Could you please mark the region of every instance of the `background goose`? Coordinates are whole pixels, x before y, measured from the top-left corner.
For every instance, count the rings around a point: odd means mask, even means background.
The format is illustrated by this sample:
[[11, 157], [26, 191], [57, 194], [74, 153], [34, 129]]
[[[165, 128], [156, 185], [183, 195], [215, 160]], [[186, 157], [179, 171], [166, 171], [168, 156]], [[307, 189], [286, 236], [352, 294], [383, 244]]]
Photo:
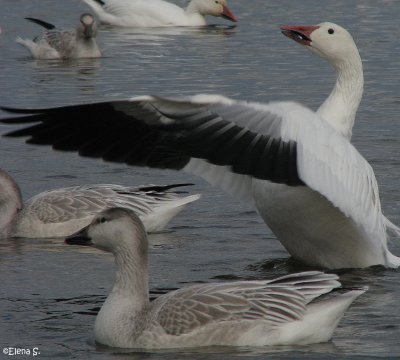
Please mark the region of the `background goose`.
[[23, 39], [18, 37], [16, 41], [27, 48], [35, 59], [64, 59], [87, 58], [96, 58], [101, 57], [101, 53], [95, 40], [97, 33], [97, 27], [94, 19], [91, 14], [86, 13], [80, 16], [80, 25], [74, 30], [66, 30], [58, 29], [53, 25], [44, 21], [32, 18], [25, 18], [44, 27], [46, 30], [32, 41], [28, 39]]
[[154, 232], [162, 230], [170, 220], [183, 210], [187, 204], [198, 199], [199, 195], [184, 196], [172, 189], [190, 184], [180, 184], [164, 186], [149, 185], [136, 187], [132, 187], [110, 184], [104, 184], [86, 185], [55, 189], [43, 192], [35, 196], [23, 204], [21, 193], [19, 187], [9, 174], [0, 169], [0, 232], [3, 237], [24, 237], [28, 238], [65, 237], [77, 231], [84, 226], [88, 225], [96, 214], [105, 209], [117, 206], [122, 206], [134, 210], [141, 218], [145, 225], [148, 232]]
[[[213, 95], [198, 95], [193, 97], [172, 99], [146, 96], [125, 100], [38, 110], [3, 109], [26, 116], [0, 120], [6, 123], [39, 123], [14, 132], [9, 136], [30, 136], [28, 142], [36, 144], [52, 144], [55, 149], [77, 151], [82, 155], [135, 165], [186, 170], [200, 176], [240, 199], [254, 204], [260, 215], [293, 257], [309, 265], [327, 268], [361, 268], [379, 264], [389, 267], [399, 267], [400, 259], [389, 251], [387, 245], [387, 228], [400, 234], [400, 229], [390, 222], [382, 213], [377, 182], [372, 168], [348, 140], [362, 91], [362, 72], [357, 49], [350, 34], [340, 26], [330, 23], [323, 23], [317, 26], [292, 29], [285, 27], [284, 32], [329, 61], [338, 71], [338, 81], [331, 95], [316, 113], [297, 103], [292, 102], [250, 103]], [[337, 113], [332, 116], [337, 103], [342, 103]], [[85, 122], [80, 118], [85, 112]], [[76, 126], [81, 131], [76, 134]]]
[[115, 208], [99, 213], [89, 226], [66, 240], [68, 244], [91, 245], [114, 254], [117, 267], [116, 280], [112, 290], [97, 316], [95, 324], [95, 336], [97, 342], [110, 346], [124, 348], [172, 348], [220, 345], [237, 346], [249, 346], [306, 344], [328, 341], [347, 308], [365, 290], [354, 290], [318, 301], [313, 300], [339, 286], [337, 275], [318, 272], [307, 272], [289, 275], [273, 280], [225, 282], [196, 285], [180, 289], [161, 296], [151, 303], [149, 301], [148, 278], [148, 244], [145, 230], [139, 218], [130, 210]]
[[174, 26], [203, 26], [207, 24], [204, 16], [208, 15], [221, 17], [234, 22], [238, 21], [228, 7], [226, 0], [191, 0], [185, 10], [165, 0], [84, 0], [98, 16], [101, 22], [112, 25], [126, 27], [151, 27]]

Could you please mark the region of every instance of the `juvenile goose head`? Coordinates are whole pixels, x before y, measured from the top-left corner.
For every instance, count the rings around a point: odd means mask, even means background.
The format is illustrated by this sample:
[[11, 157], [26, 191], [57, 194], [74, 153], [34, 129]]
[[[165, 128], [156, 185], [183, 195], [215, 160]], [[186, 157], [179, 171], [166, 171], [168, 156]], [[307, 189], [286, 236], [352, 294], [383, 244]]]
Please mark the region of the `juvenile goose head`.
[[147, 257], [147, 253], [148, 245], [146, 232], [142, 222], [136, 214], [131, 210], [123, 208], [110, 208], [98, 214], [88, 226], [67, 238], [66, 241], [68, 244], [77, 245], [92, 246], [105, 251], [110, 252], [117, 256], [123, 254], [132, 254], [136, 257]]
[[225, 18], [226, 19], [237, 23], [237, 19], [231, 11], [228, 6], [226, 0], [192, 0], [189, 4], [187, 10], [188, 13], [198, 13], [204, 16], [208, 15]]
[[78, 36], [88, 39], [95, 37], [96, 37], [97, 33], [97, 26], [94, 18], [91, 14], [87, 13], [85, 13], [81, 15], [80, 19], [80, 23], [81, 23], [78, 28], [77, 31]]
[[339, 132], [350, 140], [357, 110], [362, 99], [364, 81], [363, 76], [362, 62], [356, 45], [350, 33], [342, 27], [336, 24], [328, 22], [324, 22], [315, 26], [285, 26], [281, 27], [282, 33], [307, 48], [320, 57], [326, 60], [332, 65], [336, 72], [337, 76], [335, 87], [330, 95], [320, 107], [317, 112]]

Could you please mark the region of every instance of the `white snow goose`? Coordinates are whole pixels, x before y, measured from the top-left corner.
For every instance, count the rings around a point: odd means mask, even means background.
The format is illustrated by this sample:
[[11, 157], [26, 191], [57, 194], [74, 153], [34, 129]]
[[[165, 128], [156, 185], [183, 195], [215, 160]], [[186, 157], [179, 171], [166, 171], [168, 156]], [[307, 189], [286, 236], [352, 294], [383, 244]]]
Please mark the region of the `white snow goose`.
[[54, 25], [38, 19], [32, 18], [25, 18], [28, 20], [40, 25], [46, 29], [43, 33], [32, 40], [17, 37], [16, 42], [27, 48], [33, 57], [37, 59], [59, 59], [96, 58], [101, 57], [101, 53], [96, 42], [95, 38], [97, 34], [97, 27], [94, 19], [91, 14], [86, 13], [81, 15], [80, 19], [80, 23], [76, 30], [65, 30], [56, 28]]
[[231, 21], [236, 22], [236, 18], [228, 7], [226, 0], [191, 0], [186, 8], [184, 9], [172, 3], [162, 0], [84, 0], [96, 14], [102, 23], [115, 26], [128, 27], [153, 27], [176, 26], [202, 26], [206, 25], [205, 15], [221, 17]]
[[12, 177], [5, 171], [0, 168], [0, 233], [2, 237], [49, 238], [65, 237], [74, 233], [91, 222], [95, 215], [106, 209], [121, 205], [136, 212], [143, 222], [148, 232], [155, 232], [163, 230], [169, 221], [184, 209], [186, 205], [198, 199], [199, 195], [182, 196], [180, 192], [173, 191], [176, 187], [185, 186], [191, 184], [180, 184], [159, 186], [155, 185], [137, 186], [138, 187], [109, 184], [92, 184], [55, 189], [43, 192], [33, 197], [24, 204], [20, 189]]
[[[29, 144], [51, 144], [55, 149], [77, 151], [82, 155], [135, 165], [163, 168], [180, 169], [196, 174], [241, 199], [254, 204], [259, 213], [286, 249], [294, 258], [312, 266], [327, 268], [361, 268], [379, 264], [389, 267], [399, 267], [400, 259], [389, 251], [387, 246], [388, 228], [400, 235], [400, 229], [390, 222], [382, 213], [377, 182], [372, 168], [344, 135], [349, 134], [361, 94], [354, 90], [363, 82], [358, 78], [353, 79], [353, 71], [340, 71], [346, 67], [360, 68], [355, 59], [359, 59], [356, 46], [346, 30], [336, 24], [324, 23], [313, 27], [283, 28], [285, 32], [333, 64], [338, 72], [338, 82], [329, 98], [317, 113], [295, 102], [273, 102], [266, 104], [238, 101], [215, 95], [200, 95], [183, 98], [167, 98], [146, 96], [123, 100], [46, 109], [24, 109], [2, 108], [21, 116], [1, 119], [5, 123], [18, 124], [37, 123], [28, 127], [11, 132], [8, 136], [29, 136]], [[326, 111], [336, 103], [343, 102], [339, 114], [332, 116]]]
[[313, 271], [288, 275], [272, 280], [244, 281], [212, 283], [189, 286], [163, 295], [150, 303], [148, 284], [148, 243], [145, 230], [138, 217], [132, 211], [115, 207], [98, 214], [88, 227], [66, 239], [70, 245], [90, 245], [114, 254], [117, 269], [116, 280], [112, 290], [97, 316], [95, 323], [95, 337], [97, 342], [113, 347], [126, 348], [145, 348], [149, 349], [194, 347], [220, 345], [227, 346], [254, 346], [308, 344], [328, 341], [346, 310], [356, 298], [366, 290], [351, 290], [343, 293], [329, 294], [323, 299], [314, 300], [340, 286], [337, 275]]

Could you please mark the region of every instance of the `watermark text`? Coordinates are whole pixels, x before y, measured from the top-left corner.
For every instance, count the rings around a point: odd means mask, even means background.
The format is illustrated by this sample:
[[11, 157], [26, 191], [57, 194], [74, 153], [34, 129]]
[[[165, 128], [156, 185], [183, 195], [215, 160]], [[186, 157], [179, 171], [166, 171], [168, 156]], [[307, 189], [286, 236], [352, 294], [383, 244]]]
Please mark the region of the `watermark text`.
[[40, 352], [38, 347], [29, 348], [17, 347], [4, 347], [3, 350], [3, 354], [9, 356], [30, 356], [34, 357], [40, 355]]

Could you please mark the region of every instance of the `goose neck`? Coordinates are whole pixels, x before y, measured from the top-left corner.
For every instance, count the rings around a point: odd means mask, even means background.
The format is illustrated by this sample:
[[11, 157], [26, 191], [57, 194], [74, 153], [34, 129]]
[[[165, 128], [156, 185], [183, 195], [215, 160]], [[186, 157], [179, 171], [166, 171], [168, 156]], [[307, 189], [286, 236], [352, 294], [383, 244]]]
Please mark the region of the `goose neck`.
[[185, 11], [187, 15], [200, 14], [200, 10], [198, 5], [196, 1], [190, 1], [185, 10]]
[[115, 260], [117, 267], [115, 284], [112, 291], [113, 295], [116, 295], [131, 299], [137, 309], [135, 310], [139, 311], [149, 304], [148, 271], [148, 264], [147, 257], [138, 258], [137, 253], [134, 251], [127, 251], [121, 252], [115, 256]]
[[363, 75], [363, 71], [361, 59], [358, 52], [344, 61], [334, 64], [334, 68], [336, 72], [336, 83], [331, 93], [318, 110], [318, 114], [322, 116], [327, 122], [346, 138], [350, 139], [352, 134], [352, 130], [358, 108], [362, 98], [364, 82]]

